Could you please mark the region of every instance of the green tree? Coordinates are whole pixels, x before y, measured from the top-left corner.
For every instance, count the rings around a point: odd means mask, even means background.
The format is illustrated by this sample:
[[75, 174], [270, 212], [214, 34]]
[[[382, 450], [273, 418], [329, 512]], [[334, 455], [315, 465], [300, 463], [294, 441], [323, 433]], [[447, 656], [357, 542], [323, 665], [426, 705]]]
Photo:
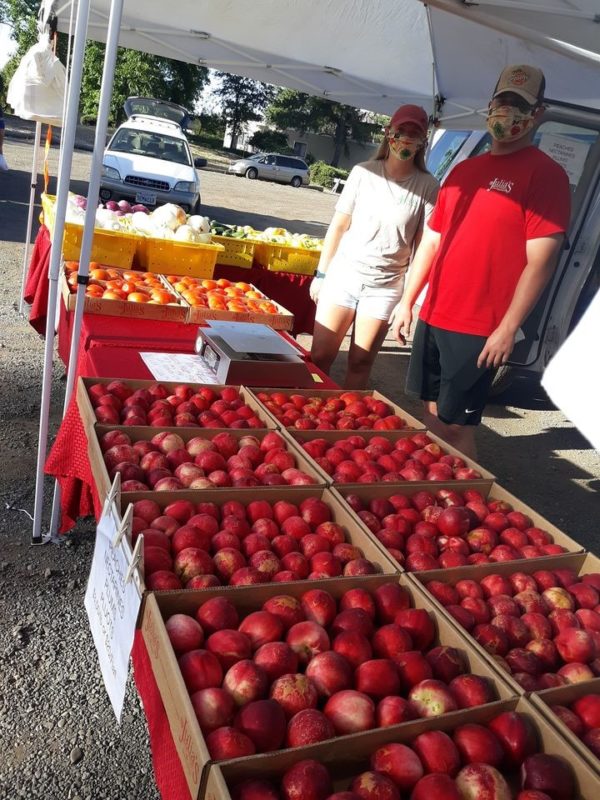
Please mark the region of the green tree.
[[281, 132], [268, 129], [255, 132], [250, 140], [250, 144], [258, 150], [264, 152], [272, 151], [282, 153], [293, 152], [289, 146], [287, 136]]
[[276, 89], [268, 84], [260, 82], [241, 76], [218, 72], [214, 76], [220, 81], [212, 93], [219, 99], [224, 119], [231, 130], [231, 149], [235, 149], [243, 124], [250, 121], [257, 121], [262, 119], [262, 112], [274, 98]]
[[267, 110], [267, 120], [281, 129], [292, 128], [303, 132], [310, 132], [330, 136], [333, 142], [333, 152], [329, 163], [336, 168], [349, 139], [359, 142], [371, 142], [381, 129], [377, 121], [372, 121], [368, 112], [322, 98], [312, 96], [290, 89], [280, 89]]
[[[110, 122], [119, 123], [124, 116], [123, 103], [126, 98], [133, 95], [155, 97], [175, 102], [189, 108], [193, 107], [208, 80], [208, 70], [202, 67], [119, 47], [117, 58], [111, 103]], [[17, 43], [17, 51], [4, 68], [2, 75], [7, 86], [23, 55], [37, 40], [37, 16], [40, 0], [0, 0], [0, 20], [12, 26], [12, 37]], [[85, 50], [80, 102], [80, 113], [82, 117], [95, 120], [99, 98], [105, 49], [105, 45], [97, 42], [87, 41]], [[67, 37], [63, 34], [58, 34], [57, 55], [65, 64], [67, 51]]]

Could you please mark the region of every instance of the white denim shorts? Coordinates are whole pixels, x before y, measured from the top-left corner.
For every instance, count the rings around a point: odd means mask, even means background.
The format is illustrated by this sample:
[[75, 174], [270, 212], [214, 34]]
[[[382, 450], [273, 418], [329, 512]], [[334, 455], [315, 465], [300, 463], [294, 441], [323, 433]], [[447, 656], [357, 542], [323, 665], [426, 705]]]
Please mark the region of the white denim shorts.
[[383, 287], [376, 287], [364, 285], [360, 276], [356, 273], [348, 272], [342, 275], [341, 271], [335, 270], [331, 275], [328, 271], [325, 278], [318, 297], [317, 312], [330, 305], [335, 305], [354, 310], [357, 317], [366, 317], [384, 321], [388, 321], [393, 310], [401, 298], [404, 288], [404, 273], [399, 277], [397, 282]]

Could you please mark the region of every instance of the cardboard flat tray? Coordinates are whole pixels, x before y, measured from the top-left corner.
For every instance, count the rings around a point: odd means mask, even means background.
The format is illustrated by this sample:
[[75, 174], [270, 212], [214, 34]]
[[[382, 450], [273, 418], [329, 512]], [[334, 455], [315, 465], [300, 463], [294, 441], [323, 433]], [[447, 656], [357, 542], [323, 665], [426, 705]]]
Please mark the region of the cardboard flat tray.
[[[98, 423], [88, 393], [88, 387], [98, 383], [109, 384], [113, 379], [125, 383], [133, 389], [145, 389], [159, 384], [173, 391], [177, 386], [184, 384], [195, 390], [205, 387], [218, 392], [225, 388], [236, 388], [244, 402], [254, 410], [263, 423], [262, 428], [274, 430], [280, 428], [273, 421], [271, 415], [267, 415], [262, 407], [248, 389], [243, 386], [235, 386], [211, 384], [200, 384], [189, 382], [185, 382], [108, 378], [99, 378], [79, 377], [77, 385], [77, 402], [84, 427], [92, 427]], [[194, 427], [183, 429], [188, 431], [193, 430], [197, 432], [211, 430], [216, 432], [229, 429], [221, 428], [217, 429], [199, 428]], [[163, 428], [148, 426], [152, 430], [157, 432]], [[244, 429], [250, 436], [253, 429]], [[183, 428], [171, 428], [176, 432]], [[123, 427], [126, 431], [129, 426], [114, 426]]]
[[[97, 298], [86, 296], [84, 300], [84, 313], [99, 314], [137, 319], [146, 319], [173, 322], [189, 322], [189, 309], [182, 305], [157, 305], [146, 303], [138, 303], [125, 300], [116, 300]], [[67, 311], [74, 311], [76, 306], [76, 294], [71, 291], [63, 270], [60, 280], [60, 291]]]
[[557, 705], [568, 706], [576, 700], [586, 695], [600, 695], [600, 677], [593, 680], [554, 688], [532, 693], [530, 697], [532, 704], [548, 719], [549, 723], [555, 727], [560, 735], [572, 748], [578, 752], [597, 774], [600, 782], [600, 759], [587, 747], [583, 741], [576, 736], [552, 710], [552, 706]]
[[[411, 581], [421, 586], [438, 610], [449, 618], [450, 622], [468, 635], [474, 646], [480, 650], [483, 656], [489, 659], [492, 668], [500, 672], [511, 684], [516, 694], [528, 694], [513, 677], [504, 670], [484, 648], [475, 641], [446, 610], [442, 604], [427, 590], [426, 583], [435, 580], [454, 585], [460, 580], [469, 579], [478, 581], [490, 574], [507, 576], [517, 572], [531, 574], [539, 570], [551, 570], [561, 568], [572, 568], [578, 576], [591, 572], [600, 572], [600, 559], [591, 553], [580, 552], [534, 559], [460, 567], [447, 570], [440, 569], [417, 573], [406, 573]], [[544, 696], [545, 692], [539, 693]]]
[[[372, 562], [381, 574], [389, 576], [397, 575], [398, 571], [395, 562], [373, 537], [367, 536], [362, 528], [357, 526], [346, 504], [342, 503], [338, 496], [321, 487], [299, 486], [279, 486], [277, 487], [263, 487], [259, 489], [229, 489], [226, 493], [221, 489], [194, 491], [127, 493], [121, 494], [120, 501], [121, 517], [125, 514], [129, 504], [141, 499], [151, 498], [163, 509], [175, 500], [183, 499], [195, 502], [213, 502], [220, 506], [228, 500], [237, 500], [246, 505], [254, 500], [262, 499], [272, 503], [281, 500], [298, 503], [309, 497], [317, 497], [329, 505], [332, 512], [332, 520], [343, 527], [347, 542], [360, 548], [365, 558]], [[138, 571], [140, 584], [144, 590], [143, 559]], [[329, 579], [329, 582], [351, 579], [342, 577]], [[302, 580], [301, 585], [307, 590], [307, 580]], [[228, 590], [236, 587], [221, 587]]]
[[[108, 494], [112, 481], [106, 468], [100, 446], [100, 438], [109, 431], [115, 429], [124, 430], [131, 438], [132, 442], [143, 440], [149, 441], [162, 430], [177, 433], [186, 443], [191, 439], [198, 436], [211, 438], [220, 433], [226, 432], [238, 439], [251, 435], [261, 438], [270, 431], [262, 429], [224, 429], [188, 428], [160, 428], [129, 426], [110, 426], [96, 425], [94, 429], [87, 428], [89, 452], [92, 471], [101, 500]], [[315, 483], [311, 485], [316, 489], [324, 488], [325, 484], [320, 473], [314, 470], [313, 466], [301, 450], [288, 441], [287, 448], [296, 458], [296, 467], [315, 479]], [[182, 489], [168, 493], [174, 499], [192, 499], [196, 502], [203, 501], [205, 490]], [[278, 493], [289, 486], [257, 486], [252, 488], [256, 498], [262, 491], [269, 492], [268, 496], [278, 500]], [[158, 495], [168, 494], [167, 492], [150, 490], [143, 492], [120, 492], [125, 501], [130, 497], [143, 495], [148, 499], [156, 499]], [[215, 488], [215, 491], [230, 495], [234, 487]]]
[[[374, 390], [351, 390], [356, 394], [363, 396], [371, 396], [387, 403], [392, 407], [395, 414], [404, 419], [406, 423], [406, 427], [400, 430], [414, 432], [426, 430], [425, 425], [391, 400], [379, 392]], [[252, 387], [251, 391], [256, 396], [261, 392], [265, 392], [271, 394], [277, 391], [281, 391], [288, 394], [301, 395], [308, 397], [336, 397], [348, 391], [343, 389], [336, 390], [318, 389], [282, 389], [278, 390], [271, 387]], [[277, 424], [279, 427], [283, 427], [279, 421], [267, 408], [263, 406], [265, 410]], [[347, 431], [340, 431], [344, 434], [355, 433], [363, 433], [363, 431]], [[377, 433], [382, 433], [385, 431], [372, 431], [373, 435]], [[257, 401], [263, 405], [260, 400], [256, 397]], [[322, 431], [319, 433], [325, 433], [328, 431]], [[312, 433], [317, 433], [313, 429]]]
[[[495, 562], [481, 567], [498, 568], [502, 567], [514, 572], [523, 570], [525, 566], [534, 563], [534, 569], [545, 569], [547, 563], [551, 563], [553, 559], [563, 557], [569, 553], [580, 553], [584, 550], [581, 545], [516, 497], [496, 483], [481, 481], [456, 481], [452, 482], [442, 482], [390, 484], [383, 483], [373, 484], [333, 485], [332, 490], [338, 492], [343, 499], [350, 494], [356, 495], [364, 501], [376, 498], [387, 498], [394, 494], [408, 496], [423, 490], [434, 492], [440, 489], [449, 489], [460, 492], [473, 488], [481, 492], [486, 498], [502, 500], [511, 504], [514, 508], [526, 514], [532, 519], [533, 525], [547, 531], [555, 543], [565, 547], [568, 553], [560, 556], [546, 556], [534, 559], [520, 559], [509, 562]], [[414, 574], [423, 576], [423, 580], [430, 580], [435, 573], [436, 579], [444, 580], [446, 575], [450, 581], [460, 571], [477, 567], [460, 567], [447, 570], [435, 570]], [[357, 515], [355, 516], [359, 524], [364, 525]], [[394, 559], [399, 568], [403, 567]]]
[[[409, 438], [415, 435], [416, 431], [407, 429], [396, 431], [375, 431], [371, 430], [339, 431], [324, 430], [326, 431], [306, 430], [301, 431], [291, 428], [285, 428], [286, 434], [301, 445], [314, 439], [324, 439], [332, 443], [345, 440], [354, 435], [359, 435], [368, 440], [375, 436], [381, 436], [393, 443], [401, 439]], [[488, 471], [483, 466], [471, 459], [430, 431], [426, 431], [427, 436], [434, 442], [438, 444], [445, 454], [450, 454], [462, 458], [468, 467], [479, 471], [481, 475], [481, 480], [490, 484], [495, 480], [495, 475]], [[344, 489], [356, 486], [361, 486], [365, 484], [338, 484], [334, 482], [334, 485], [338, 485]], [[406, 481], [386, 484], [391, 486], [404, 485]], [[430, 486], [435, 482], [429, 481], [414, 482], [420, 485], [424, 483]], [[456, 481], [457, 487], [461, 486], [465, 481]], [[469, 479], [471, 483], [478, 479]]]
[[[598, 793], [598, 777], [584, 758], [565, 740], [543, 714], [526, 698], [508, 700], [478, 708], [457, 712], [430, 720], [420, 720], [393, 727], [375, 730], [368, 733], [344, 737], [342, 747], [333, 746], [326, 742], [291, 750], [210, 764], [205, 785], [201, 796], [206, 800], [231, 800], [233, 787], [245, 779], [268, 779], [278, 784], [285, 771], [302, 759], [314, 759], [326, 766], [332, 776], [335, 792], [347, 790], [353, 778], [362, 772], [370, 769], [370, 758], [374, 751], [385, 744], [394, 743], [409, 744], [419, 735], [433, 727], [428, 723], [435, 722], [434, 728], [451, 734], [457, 727], [467, 723], [484, 725], [502, 712], [515, 712], [525, 714], [536, 730], [541, 752], [568, 760], [575, 777], [578, 791], [571, 800], [595, 800]], [[518, 778], [503, 771], [505, 778], [509, 776], [514, 798], [518, 792]], [[431, 800], [445, 800], [440, 796]]]
[[[338, 599], [350, 588], [360, 586], [370, 590], [390, 581], [389, 576], [371, 576], [360, 578], [342, 578], [320, 581], [268, 584], [259, 586], [177, 592], [150, 593], [146, 595], [141, 620], [141, 628], [172, 732], [192, 798], [203, 798], [210, 758], [164, 626], [164, 620], [176, 612], [192, 613], [201, 603], [214, 596], [227, 596], [239, 610], [241, 616], [261, 608], [264, 602], [272, 596], [283, 594], [299, 597], [309, 588], [314, 589], [323, 588]], [[488, 662], [471, 646], [467, 638], [443, 617], [435, 617], [437, 628], [436, 642], [459, 648], [466, 657], [471, 672], [488, 677], [493, 685], [500, 701], [507, 701], [514, 697], [511, 689], [499, 674], [490, 670]], [[351, 736], [338, 737], [319, 746], [329, 753], [340, 754], [345, 753], [350, 742], [369, 742], [371, 737], [378, 734], [384, 737], [399, 736], [409, 723]], [[467, 720], [461, 711], [434, 718], [419, 721], [420, 730], [438, 729], [441, 725], [450, 724], [453, 719]], [[436, 613], [426, 595], [417, 586], [404, 582], [411, 595], [414, 607]], [[305, 757], [303, 753], [307, 748], [278, 751], [279, 757], [287, 760]], [[494, 709], [498, 713], [499, 702], [480, 707], [479, 711]], [[240, 765], [253, 759], [237, 759], [233, 764]], [[262, 760], [264, 756], [254, 757]]]

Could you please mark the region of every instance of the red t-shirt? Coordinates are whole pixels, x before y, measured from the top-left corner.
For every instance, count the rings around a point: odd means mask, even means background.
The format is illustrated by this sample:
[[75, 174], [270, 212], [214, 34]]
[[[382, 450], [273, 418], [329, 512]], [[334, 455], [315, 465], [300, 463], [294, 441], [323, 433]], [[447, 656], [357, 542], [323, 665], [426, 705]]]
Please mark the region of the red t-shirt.
[[421, 319], [434, 326], [453, 331], [484, 336], [488, 336], [499, 324], [510, 304], [519, 278], [526, 265], [526, 241], [567, 231], [570, 214], [570, 192], [567, 174], [557, 163], [537, 148], [531, 146], [507, 155], [486, 154], [465, 160], [454, 168], [442, 187], [427, 226], [441, 234], [440, 245], [431, 270], [427, 295], [420, 314]]

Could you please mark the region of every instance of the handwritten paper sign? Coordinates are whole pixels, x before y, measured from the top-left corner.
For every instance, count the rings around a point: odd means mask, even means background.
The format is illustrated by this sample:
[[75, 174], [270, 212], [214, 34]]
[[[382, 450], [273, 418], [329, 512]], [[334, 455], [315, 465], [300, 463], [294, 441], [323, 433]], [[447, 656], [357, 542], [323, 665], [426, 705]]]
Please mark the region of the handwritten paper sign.
[[[94, 554], [84, 602], [105, 686], [118, 721], [120, 721], [124, 700], [128, 670], [128, 666], [141, 599], [139, 590], [134, 580], [130, 579], [131, 553], [123, 536], [123, 527], [116, 511], [116, 506], [110, 494], [97, 528]], [[128, 518], [130, 524], [131, 514]]]
[[178, 381], [192, 383], [216, 384], [218, 381], [215, 373], [205, 362], [202, 357], [196, 355], [162, 352], [141, 352], [140, 354], [144, 362], [156, 380]]

